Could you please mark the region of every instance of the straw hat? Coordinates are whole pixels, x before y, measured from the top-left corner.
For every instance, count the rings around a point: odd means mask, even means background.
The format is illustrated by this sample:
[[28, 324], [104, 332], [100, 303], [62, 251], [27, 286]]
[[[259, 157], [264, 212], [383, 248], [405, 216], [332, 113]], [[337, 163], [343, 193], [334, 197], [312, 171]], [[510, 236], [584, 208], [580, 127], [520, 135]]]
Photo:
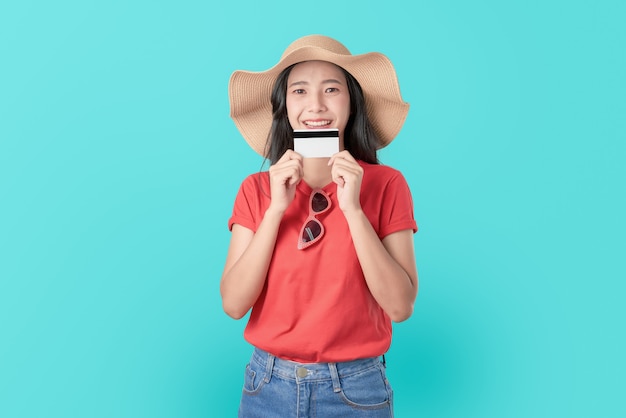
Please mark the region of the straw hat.
[[402, 99], [396, 74], [393, 66], [389, 59], [381, 53], [373, 52], [360, 55], [352, 55], [346, 47], [334, 39], [319, 35], [310, 35], [298, 39], [289, 45], [276, 65], [264, 72], [236, 71], [231, 75], [229, 86], [229, 94], [231, 111], [230, 116], [249, 145], [258, 153], [263, 156], [272, 121], [271, 91], [280, 72], [291, 65], [304, 61], [319, 60], [333, 63], [343, 68], [356, 78], [364, 93], [368, 117], [380, 140], [379, 149], [390, 143], [399, 132], [407, 115], [409, 107]]

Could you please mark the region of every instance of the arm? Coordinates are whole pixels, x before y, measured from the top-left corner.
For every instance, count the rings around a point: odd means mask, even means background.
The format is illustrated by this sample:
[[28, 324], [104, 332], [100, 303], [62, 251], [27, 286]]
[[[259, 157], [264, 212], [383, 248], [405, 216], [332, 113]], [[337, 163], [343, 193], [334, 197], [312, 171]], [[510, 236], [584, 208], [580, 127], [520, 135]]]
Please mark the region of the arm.
[[405, 230], [390, 234], [381, 241], [363, 212], [359, 211], [346, 215], [358, 258], [362, 268], [368, 288], [377, 302], [395, 323], [407, 320], [411, 316], [418, 289], [418, 278], [414, 255], [413, 236], [411, 230]]
[[296, 186], [302, 177], [302, 157], [289, 149], [274, 166], [270, 167], [270, 179], [271, 201], [256, 232], [237, 224], [233, 226], [230, 244], [220, 285], [223, 308], [228, 315], [236, 319], [243, 317], [255, 303], [264, 286], [283, 214], [295, 196]]
[[256, 233], [249, 229], [237, 224], [233, 225], [232, 234], [223, 274], [220, 286], [223, 308], [228, 315], [236, 319], [243, 317], [253, 305], [262, 291], [271, 259], [282, 214], [268, 209]]
[[360, 203], [360, 192], [363, 170], [347, 151], [342, 151], [331, 158], [328, 165], [332, 165], [333, 180], [337, 183], [339, 205], [347, 221], [359, 261], [361, 265], [368, 288], [377, 302], [395, 323], [407, 320], [411, 316], [418, 289], [418, 279], [414, 253], [412, 230], [405, 230], [390, 234], [381, 241], [371, 224], [362, 210]]

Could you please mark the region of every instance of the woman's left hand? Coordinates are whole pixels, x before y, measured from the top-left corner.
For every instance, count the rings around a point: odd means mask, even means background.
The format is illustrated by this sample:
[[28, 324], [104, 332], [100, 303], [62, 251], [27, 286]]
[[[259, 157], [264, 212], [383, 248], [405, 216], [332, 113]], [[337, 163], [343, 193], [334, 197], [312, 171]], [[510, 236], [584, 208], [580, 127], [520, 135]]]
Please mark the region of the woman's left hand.
[[360, 192], [363, 174], [363, 169], [348, 151], [344, 150], [332, 156], [327, 164], [331, 167], [332, 180], [337, 184], [337, 197], [340, 208], [344, 213], [361, 209], [360, 198]]

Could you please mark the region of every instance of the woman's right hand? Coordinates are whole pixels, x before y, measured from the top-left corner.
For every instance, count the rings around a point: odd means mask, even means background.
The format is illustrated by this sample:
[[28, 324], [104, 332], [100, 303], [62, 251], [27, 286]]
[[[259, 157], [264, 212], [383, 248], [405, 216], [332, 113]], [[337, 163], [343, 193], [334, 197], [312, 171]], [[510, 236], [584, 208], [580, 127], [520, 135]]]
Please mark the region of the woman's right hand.
[[255, 232], [239, 224], [233, 225], [231, 239], [224, 270], [220, 284], [220, 289], [224, 311], [230, 316], [237, 319], [242, 318], [254, 304], [263, 290], [276, 242], [279, 229], [284, 212], [294, 199], [297, 185], [303, 178], [303, 157], [292, 150], [288, 150], [276, 163], [269, 168], [269, 175], [271, 202]]
[[295, 197], [296, 186], [303, 179], [303, 157], [299, 154], [292, 150], [287, 150], [279, 160], [269, 168], [269, 174], [271, 193], [271, 200], [270, 207], [277, 211], [284, 212]]

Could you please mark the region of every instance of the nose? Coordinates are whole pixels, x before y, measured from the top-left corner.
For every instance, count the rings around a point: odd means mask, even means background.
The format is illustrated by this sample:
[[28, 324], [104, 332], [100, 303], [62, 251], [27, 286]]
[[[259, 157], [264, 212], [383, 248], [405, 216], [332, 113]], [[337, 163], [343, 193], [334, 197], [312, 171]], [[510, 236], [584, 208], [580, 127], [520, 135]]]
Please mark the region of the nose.
[[322, 92], [318, 94], [312, 94], [308, 97], [310, 98], [309, 105], [309, 110], [310, 112], [319, 113], [327, 110]]

